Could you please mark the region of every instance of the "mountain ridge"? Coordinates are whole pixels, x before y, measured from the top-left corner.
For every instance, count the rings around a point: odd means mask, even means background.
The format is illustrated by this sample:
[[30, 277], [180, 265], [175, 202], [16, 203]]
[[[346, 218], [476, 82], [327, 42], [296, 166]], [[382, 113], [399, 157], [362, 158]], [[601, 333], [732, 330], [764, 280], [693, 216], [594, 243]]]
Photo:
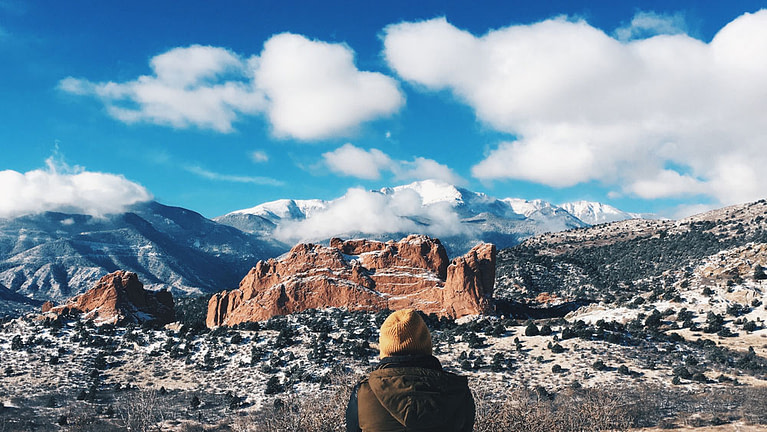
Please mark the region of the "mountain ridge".
[[[498, 198], [435, 180], [424, 180], [405, 185], [383, 188], [366, 192], [371, 199], [383, 200], [383, 204], [399, 212], [389, 216], [391, 225], [408, 225], [401, 220], [406, 220], [420, 227], [421, 232], [441, 239], [452, 255], [464, 253], [479, 242], [491, 242], [502, 248], [513, 246], [525, 238], [546, 232], [585, 227], [592, 224], [579, 218], [567, 209], [587, 208], [592, 221], [600, 223], [604, 221], [649, 216], [640, 214], [624, 212], [606, 204], [582, 202], [558, 206], [542, 200], [528, 200], [517, 198]], [[374, 231], [361, 229], [353, 230], [343, 226], [335, 230], [312, 226], [314, 218], [338, 214], [342, 206], [359, 210], [349, 203], [352, 195], [348, 194], [334, 200], [280, 200], [263, 203], [253, 207], [234, 211], [212, 219], [257, 235], [274, 235], [285, 243], [322, 242], [334, 237], [352, 238], [356, 236], [381, 240], [394, 240], [411, 233], [395, 229]], [[434, 216], [435, 212], [445, 216], [446, 221]], [[440, 232], [449, 226], [451, 232]]]
[[103, 276], [118, 269], [136, 272], [150, 289], [167, 288], [179, 294], [210, 292], [229, 286], [235, 286], [241, 276], [259, 259], [279, 253], [281, 246], [244, 233], [234, 228], [215, 223], [190, 210], [149, 202], [132, 206], [128, 212], [99, 218], [91, 216], [49, 212], [0, 221], [0, 285], [17, 294], [33, 300], [62, 300], [85, 291]]

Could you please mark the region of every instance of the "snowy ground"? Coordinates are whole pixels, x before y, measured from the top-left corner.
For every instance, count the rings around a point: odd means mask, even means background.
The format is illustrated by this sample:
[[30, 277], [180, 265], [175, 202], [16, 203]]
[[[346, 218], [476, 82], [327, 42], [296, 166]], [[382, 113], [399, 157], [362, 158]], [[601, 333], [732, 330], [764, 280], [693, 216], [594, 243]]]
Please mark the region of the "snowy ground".
[[[0, 327], [0, 362], [3, 368], [0, 390], [3, 412], [32, 413], [50, 423], [80, 410], [112, 406], [114, 422], [120, 422], [119, 400], [139, 388], [169, 393], [185, 410], [180, 417], [196, 418], [212, 424], [233, 413], [247, 413], [271, 406], [273, 400], [291, 394], [312, 394], [332, 390], [334, 384], [348, 385], [377, 361], [376, 330], [384, 315], [327, 310], [276, 319], [261, 325], [258, 330], [222, 330], [194, 333], [176, 324], [160, 330], [129, 327], [94, 326], [70, 320], [60, 328], [32, 318], [15, 319]], [[546, 333], [544, 326], [551, 328], [551, 334], [526, 336], [529, 323], [495, 317], [463, 319], [458, 323], [432, 324], [435, 353], [447, 369], [469, 376], [474, 390], [546, 389], [550, 394], [576, 387], [609, 387], [647, 385], [671, 386], [680, 366], [686, 366], [690, 372], [700, 371], [705, 378], [682, 377], [675, 386], [697, 391], [710, 387], [767, 386], [767, 369], [751, 370], [734, 366], [751, 346], [763, 360], [767, 349], [767, 329], [745, 332], [728, 316], [723, 325], [738, 337], [722, 337], [699, 330], [679, 329], [674, 313], [663, 317], [661, 335], [677, 334], [689, 342], [706, 338], [732, 358], [728, 365], [711, 359], [710, 348], [663, 336], [631, 338], [628, 331], [611, 343], [597, 336], [573, 336], [566, 333], [577, 321], [634, 323], [640, 313], [648, 317], [653, 309], [679, 311], [685, 304], [690, 311], [693, 305], [707, 306], [695, 312], [694, 322], [704, 327], [707, 309], [719, 310], [716, 294], [704, 298], [692, 289], [681, 304], [666, 302], [625, 309], [590, 306], [569, 315], [566, 319], [535, 322], [536, 328]], [[764, 323], [764, 307], [753, 309], [741, 317]], [[202, 402], [198, 408], [189, 407], [194, 396]], [[598, 331], [596, 324], [587, 331]]]

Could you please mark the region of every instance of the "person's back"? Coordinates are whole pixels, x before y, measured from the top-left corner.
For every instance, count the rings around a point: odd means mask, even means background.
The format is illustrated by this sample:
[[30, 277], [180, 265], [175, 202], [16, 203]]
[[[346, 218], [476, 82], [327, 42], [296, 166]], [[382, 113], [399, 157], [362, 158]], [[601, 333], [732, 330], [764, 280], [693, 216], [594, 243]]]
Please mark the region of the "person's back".
[[379, 365], [354, 388], [347, 410], [347, 431], [378, 432], [416, 431], [467, 432], [473, 429], [475, 410], [474, 402], [466, 378], [442, 370], [439, 361], [431, 355], [431, 338], [424, 322], [416, 312], [411, 310], [401, 310], [390, 315], [382, 326], [379, 347], [382, 359]]

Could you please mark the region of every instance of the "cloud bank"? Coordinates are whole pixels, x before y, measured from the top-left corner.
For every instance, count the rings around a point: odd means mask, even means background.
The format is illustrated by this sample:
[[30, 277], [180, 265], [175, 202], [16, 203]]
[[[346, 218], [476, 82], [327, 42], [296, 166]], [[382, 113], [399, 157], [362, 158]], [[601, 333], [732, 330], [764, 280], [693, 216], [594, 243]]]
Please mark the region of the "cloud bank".
[[323, 154], [323, 162], [332, 172], [346, 176], [369, 180], [379, 179], [383, 172], [391, 172], [396, 180], [419, 180], [434, 179], [443, 181], [450, 184], [460, 185], [466, 182], [448, 167], [433, 160], [421, 157], [416, 157], [411, 161], [394, 160], [388, 155], [377, 149], [365, 150], [348, 143], [335, 150]]
[[11, 218], [50, 211], [91, 215], [99, 217], [109, 214], [124, 212], [129, 205], [151, 200], [152, 196], [145, 188], [119, 175], [85, 171], [80, 168], [70, 168], [51, 157], [46, 162], [48, 167], [23, 173], [11, 170], [0, 171], [0, 188], [3, 192], [0, 196], [0, 218]]
[[454, 209], [447, 202], [424, 206], [420, 194], [407, 188], [386, 194], [375, 191], [369, 191], [359, 188], [352, 188], [342, 197], [329, 203], [328, 207], [306, 219], [283, 223], [276, 229], [275, 236], [280, 240], [291, 243], [323, 240], [334, 236], [352, 237], [363, 233], [377, 235], [393, 233], [421, 233], [437, 237], [442, 237], [464, 233], [467, 228], [461, 225], [460, 219]]
[[516, 137], [491, 149], [471, 171], [480, 180], [513, 179], [531, 181], [560, 188], [593, 181], [615, 186], [616, 192], [651, 199], [707, 194], [722, 203], [744, 202], [767, 196], [767, 153], [763, 151], [767, 134], [767, 77], [767, 9], [732, 20], [708, 44], [684, 34], [679, 18], [639, 13], [629, 26], [617, 30], [615, 38], [581, 20], [557, 18], [530, 25], [520, 25], [494, 30], [480, 37], [457, 28], [443, 18], [390, 25], [384, 31], [384, 56], [389, 65], [402, 79], [432, 91], [448, 90], [474, 110], [478, 119], [490, 127]]
[[196, 45], [172, 49], [151, 59], [150, 66], [152, 73], [127, 82], [92, 82], [86, 79], [69, 77], [60, 81], [59, 88], [68, 93], [95, 97], [103, 103], [111, 116], [126, 123], [149, 123], [180, 128], [195, 127], [225, 133], [233, 131], [235, 122], [246, 116], [263, 115], [268, 119], [276, 136], [304, 140], [315, 140], [352, 133], [360, 124], [396, 112], [404, 103], [404, 97], [395, 80], [380, 73], [359, 71], [354, 64], [354, 53], [348, 46], [311, 40], [299, 35], [286, 33], [273, 36], [266, 42], [260, 55], [245, 58], [225, 48]]

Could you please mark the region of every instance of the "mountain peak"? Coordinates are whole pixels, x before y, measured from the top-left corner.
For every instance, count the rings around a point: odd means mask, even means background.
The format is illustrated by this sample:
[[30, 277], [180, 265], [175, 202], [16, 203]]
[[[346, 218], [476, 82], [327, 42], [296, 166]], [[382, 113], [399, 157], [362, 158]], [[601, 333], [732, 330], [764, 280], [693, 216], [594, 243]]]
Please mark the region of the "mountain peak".
[[642, 215], [622, 211], [610, 205], [602, 203], [582, 200], [563, 204], [560, 207], [564, 209], [576, 217], [591, 225], [613, 222], [622, 220], [631, 219], [642, 218]]
[[454, 206], [464, 203], [464, 191], [451, 184], [442, 181], [430, 179], [414, 182], [407, 185], [398, 186], [393, 188], [385, 188], [380, 191], [385, 194], [390, 193], [390, 191], [397, 192], [404, 190], [413, 190], [421, 196], [423, 206], [441, 202], [447, 202]]

